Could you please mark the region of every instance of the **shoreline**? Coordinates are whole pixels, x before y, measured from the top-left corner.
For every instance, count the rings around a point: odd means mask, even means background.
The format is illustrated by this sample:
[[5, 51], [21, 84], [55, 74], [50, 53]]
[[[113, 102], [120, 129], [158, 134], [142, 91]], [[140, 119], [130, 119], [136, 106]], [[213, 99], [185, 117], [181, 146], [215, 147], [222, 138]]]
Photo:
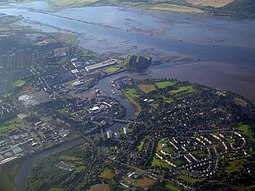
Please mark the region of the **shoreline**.
[[24, 159], [21, 164], [21, 165], [17, 171], [13, 181], [17, 187], [17, 191], [24, 191], [25, 189], [26, 182], [26, 178], [29, 174], [30, 171], [33, 166], [33, 164], [42, 159], [52, 154], [63, 151], [64, 150], [72, 148], [74, 146], [81, 144], [85, 142], [85, 140], [81, 138], [79, 138], [70, 142], [66, 142], [60, 145], [58, 145], [54, 147], [47, 150], [44, 150], [29, 157]]
[[149, 78], [172, 78], [177, 79], [183, 81], [188, 81], [192, 83], [196, 83], [217, 89], [225, 90], [244, 97], [246, 99], [255, 105], [255, 91], [254, 87], [255, 81], [255, 67], [243, 65], [235, 65], [223, 63], [215, 62], [193, 62], [195, 63], [188, 64], [172, 65], [170, 64], [166, 67], [159, 67], [154, 70], [150, 70], [146, 71], [142, 74], [134, 74], [133, 77], [139, 80]]

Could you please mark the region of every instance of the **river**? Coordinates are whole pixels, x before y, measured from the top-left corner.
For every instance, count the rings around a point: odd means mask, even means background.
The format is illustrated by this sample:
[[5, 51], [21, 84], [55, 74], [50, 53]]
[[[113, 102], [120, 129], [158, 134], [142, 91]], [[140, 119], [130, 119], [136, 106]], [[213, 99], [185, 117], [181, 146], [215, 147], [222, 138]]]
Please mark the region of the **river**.
[[201, 16], [172, 13], [167, 14], [159, 13], [150, 13], [139, 10], [124, 8], [106, 6], [100, 7], [88, 7], [57, 10], [49, 8], [47, 2], [40, 2], [14, 4], [0, 8], [0, 12], [10, 15], [20, 15], [24, 17], [20, 24], [30, 26], [48, 32], [56, 31], [73, 33], [79, 36], [80, 44], [87, 48], [99, 53], [116, 52], [124, 55], [130, 53], [136, 53], [148, 48], [152, 48], [182, 55], [189, 55], [205, 61], [214, 61], [235, 64], [241, 63], [244, 64], [254, 65], [255, 61], [254, 53], [255, 49], [255, 20], [249, 20], [240, 21], [214, 18], [208, 18]]

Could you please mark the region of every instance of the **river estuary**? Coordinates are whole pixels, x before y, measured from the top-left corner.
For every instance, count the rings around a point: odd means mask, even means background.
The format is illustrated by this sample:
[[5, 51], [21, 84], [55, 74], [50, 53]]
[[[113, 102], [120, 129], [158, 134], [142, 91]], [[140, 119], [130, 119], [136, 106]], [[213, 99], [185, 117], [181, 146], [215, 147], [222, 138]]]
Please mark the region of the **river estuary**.
[[[44, 1], [28, 3], [12, 4], [0, 8], [0, 13], [4, 13], [10, 15], [23, 16], [23, 19], [17, 23], [47, 32], [59, 32], [70, 33], [78, 36], [80, 45], [95, 52], [110, 56], [113, 55], [125, 56], [129, 54], [136, 54], [153, 57], [155, 59], [163, 61], [161, 65], [152, 66], [146, 72], [133, 74], [126, 72], [108, 77], [102, 80], [95, 87], [102, 89], [105, 93], [119, 100], [123, 106], [128, 110], [124, 119], [131, 119], [134, 115], [135, 109], [132, 104], [117, 93], [112, 93], [112, 88], [108, 83], [118, 77], [126, 75], [139, 79], [164, 77], [190, 81], [216, 88], [232, 91], [244, 96], [255, 104], [255, 20], [239, 20], [220, 18], [212, 18], [201, 15], [190, 15], [174, 13], [165, 13], [147, 12], [140, 10], [125, 8], [104, 6], [102, 7], [89, 7], [54, 10]], [[61, 150], [70, 148], [83, 142], [83, 140], [77, 140], [70, 143], [66, 143], [60, 146], [38, 154], [24, 161], [16, 176], [15, 181], [20, 190], [24, 190], [25, 180], [33, 164], [37, 161], [44, 157]], [[111, 129], [117, 129], [123, 126], [121, 124], [115, 124]]]
[[[255, 20], [250, 19], [236, 20], [238, 19], [208, 17], [204, 15], [199, 15], [172, 13], [168, 13], [148, 12], [136, 9], [106, 6], [60, 9], [56, 10], [52, 8], [44, 1], [6, 5], [0, 8], [0, 13], [4, 13], [10, 15], [20, 15], [24, 17], [18, 24], [24, 25], [47, 32], [62, 32], [77, 35], [81, 46], [110, 57], [113, 55], [124, 56], [131, 54], [136, 54], [153, 57], [154, 59], [161, 60], [164, 66], [157, 70], [151, 69], [146, 77], [173, 77], [182, 80], [187, 80], [216, 88], [228, 90], [244, 96], [251, 101], [255, 101], [255, 34]], [[178, 61], [182, 64], [177, 65]]]

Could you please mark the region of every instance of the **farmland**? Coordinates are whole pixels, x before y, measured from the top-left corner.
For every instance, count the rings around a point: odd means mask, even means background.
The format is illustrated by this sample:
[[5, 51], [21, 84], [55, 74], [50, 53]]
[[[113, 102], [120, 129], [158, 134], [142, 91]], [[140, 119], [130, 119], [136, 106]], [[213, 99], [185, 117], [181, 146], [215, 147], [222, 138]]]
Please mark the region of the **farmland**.
[[79, 7], [88, 5], [98, 2], [98, 0], [76, 0], [72, 1], [64, 0], [51, 0], [48, 2], [54, 6], [59, 8], [68, 7]]
[[221, 7], [222, 7], [234, 1], [235, 0], [186, 0], [186, 1], [195, 5], [206, 6]]

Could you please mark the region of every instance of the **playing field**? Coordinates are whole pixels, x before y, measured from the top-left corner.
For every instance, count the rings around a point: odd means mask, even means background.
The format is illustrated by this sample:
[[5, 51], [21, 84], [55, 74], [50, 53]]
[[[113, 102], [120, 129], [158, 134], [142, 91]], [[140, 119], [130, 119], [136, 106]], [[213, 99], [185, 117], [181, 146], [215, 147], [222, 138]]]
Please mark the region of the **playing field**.
[[154, 184], [156, 181], [152, 179], [147, 177], [143, 177], [142, 179], [138, 179], [136, 182], [137, 185], [141, 187], [144, 187], [145, 188], [150, 186]]
[[107, 184], [97, 184], [93, 186], [88, 190], [91, 191], [110, 191], [109, 185]]
[[142, 92], [143, 91], [145, 93], [151, 92], [152, 91], [156, 89], [154, 85], [144, 84], [140, 84], [139, 86], [138, 84], [139, 90], [140, 88]]

